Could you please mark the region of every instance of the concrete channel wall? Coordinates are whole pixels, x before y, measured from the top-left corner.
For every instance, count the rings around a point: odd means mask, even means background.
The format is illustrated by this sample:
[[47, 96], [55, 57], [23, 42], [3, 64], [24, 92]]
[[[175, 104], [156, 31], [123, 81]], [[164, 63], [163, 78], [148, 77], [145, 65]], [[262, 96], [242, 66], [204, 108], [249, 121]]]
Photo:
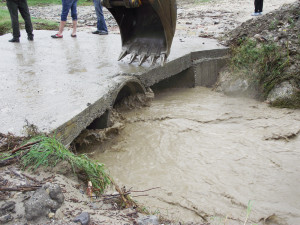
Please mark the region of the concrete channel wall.
[[128, 55], [121, 63], [116, 60], [121, 49], [121, 42], [120, 35], [111, 35], [103, 36], [90, 34], [86, 32], [79, 32], [76, 39], [70, 37], [66, 34], [61, 40], [51, 39], [52, 31], [35, 31], [35, 42], [27, 42], [26, 37], [26, 32], [22, 31], [21, 43], [7, 43], [12, 35], [4, 35], [0, 37], [1, 58], [0, 63], [0, 133], [11, 133], [18, 136], [25, 135], [24, 126], [28, 123], [37, 127], [41, 132], [52, 133], [61, 138], [62, 142], [68, 146], [87, 126], [102, 127], [107, 126], [109, 112], [116, 100], [128, 95], [136, 93], [145, 93], [145, 88], [158, 86], [177, 87], [212, 86], [216, 81], [219, 70], [226, 64], [228, 49], [220, 45], [216, 40], [199, 38], [174, 38], [171, 53], [166, 64], [162, 67], [158, 64], [151, 66], [148, 59], [142, 66], [138, 66], [138, 61], [128, 65]]

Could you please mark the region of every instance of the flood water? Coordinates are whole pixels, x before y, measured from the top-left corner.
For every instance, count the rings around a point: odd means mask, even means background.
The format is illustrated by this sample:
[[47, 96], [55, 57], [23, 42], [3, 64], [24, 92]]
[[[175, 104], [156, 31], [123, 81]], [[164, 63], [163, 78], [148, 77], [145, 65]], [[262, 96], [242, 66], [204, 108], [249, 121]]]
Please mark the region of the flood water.
[[152, 211], [172, 220], [198, 223], [209, 222], [213, 224], [244, 224], [247, 212], [247, 203], [251, 201], [251, 210], [247, 224], [285, 224], [296, 225], [300, 223], [300, 110], [278, 109], [271, 108], [266, 104], [249, 99], [228, 97], [206, 88], [195, 88], [193, 89], [170, 89], [157, 93], [150, 107], [132, 110], [122, 113], [126, 119], [125, 127], [118, 136], [104, 145], [97, 145], [92, 147], [89, 152], [91, 157], [105, 164], [119, 185], [123, 185], [134, 190], [144, 190], [156, 187], [161, 188], [139, 194], [147, 194], [150, 196], [136, 197], [137, 201], [145, 205]]

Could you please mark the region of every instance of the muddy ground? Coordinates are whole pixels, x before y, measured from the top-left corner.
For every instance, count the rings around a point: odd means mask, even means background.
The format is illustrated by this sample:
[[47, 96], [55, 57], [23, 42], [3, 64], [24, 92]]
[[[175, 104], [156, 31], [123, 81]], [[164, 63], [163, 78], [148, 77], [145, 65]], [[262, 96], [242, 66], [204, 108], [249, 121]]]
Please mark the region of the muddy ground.
[[[176, 35], [198, 37], [196, 36], [205, 37], [219, 37], [225, 33], [235, 28], [245, 21], [252, 18], [251, 14], [254, 10], [254, 5], [252, 0], [213, 0], [209, 1], [197, 0], [177, 0], [178, 6], [178, 18]], [[93, 6], [78, 6], [78, 16], [79, 30], [83, 30], [90, 31], [95, 29], [96, 23], [96, 17]], [[59, 22], [61, 10], [61, 6], [48, 6], [46, 7], [31, 7], [30, 10], [32, 16], [38, 18], [47, 19]], [[264, 2], [264, 14], [278, 8], [284, 4], [295, 2], [295, 0], [288, 0], [284, 1], [280, 0], [272, 0]], [[104, 14], [107, 24], [110, 33], [119, 33], [119, 30], [115, 21], [109, 12], [104, 8]], [[69, 16], [68, 22], [70, 25], [71, 19]]]

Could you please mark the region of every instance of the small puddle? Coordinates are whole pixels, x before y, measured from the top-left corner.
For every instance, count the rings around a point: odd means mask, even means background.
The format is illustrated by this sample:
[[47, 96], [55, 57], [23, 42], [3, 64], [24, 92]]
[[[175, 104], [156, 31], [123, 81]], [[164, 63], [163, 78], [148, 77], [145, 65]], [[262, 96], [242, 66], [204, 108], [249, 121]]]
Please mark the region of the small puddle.
[[122, 112], [125, 122], [125, 126], [115, 138], [98, 145], [89, 146], [89, 156], [105, 164], [119, 185], [123, 185], [134, 190], [145, 190], [156, 187], [161, 187], [142, 194], [149, 195], [135, 198], [137, 201], [147, 206], [150, 211], [157, 213], [169, 219], [185, 222], [219, 224], [244, 224], [247, 212], [247, 205], [250, 199], [252, 206], [248, 224], [300, 224], [300, 162], [300, 111], [285, 109], [275, 109], [251, 99], [227, 97], [222, 94], [214, 92], [206, 88], [197, 87], [192, 89], [168, 89], [156, 94], [151, 106]]

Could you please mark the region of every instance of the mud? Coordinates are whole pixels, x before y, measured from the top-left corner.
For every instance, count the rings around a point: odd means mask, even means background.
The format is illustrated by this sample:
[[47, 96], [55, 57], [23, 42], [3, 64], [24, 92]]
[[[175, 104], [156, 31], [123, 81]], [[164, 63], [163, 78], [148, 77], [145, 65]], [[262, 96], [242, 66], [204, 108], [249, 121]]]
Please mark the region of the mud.
[[300, 110], [278, 109], [269, 108], [267, 104], [258, 102], [250, 99], [228, 97], [205, 88], [196, 88], [192, 89], [171, 89], [158, 93], [151, 107], [122, 111], [125, 126], [115, 138], [107, 140], [104, 144], [92, 145], [89, 149], [85, 148], [90, 157], [98, 160], [106, 165], [118, 183], [134, 190], [144, 190], [155, 187], [161, 188], [150, 191], [149, 196], [139, 197], [137, 201], [148, 206], [150, 211], [175, 221], [217, 224], [243, 224], [246, 219], [247, 205], [250, 200], [252, 205], [248, 223], [265, 224], [300, 224], [300, 190], [298, 186], [300, 181], [300, 165], [298, 161], [300, 153]]

